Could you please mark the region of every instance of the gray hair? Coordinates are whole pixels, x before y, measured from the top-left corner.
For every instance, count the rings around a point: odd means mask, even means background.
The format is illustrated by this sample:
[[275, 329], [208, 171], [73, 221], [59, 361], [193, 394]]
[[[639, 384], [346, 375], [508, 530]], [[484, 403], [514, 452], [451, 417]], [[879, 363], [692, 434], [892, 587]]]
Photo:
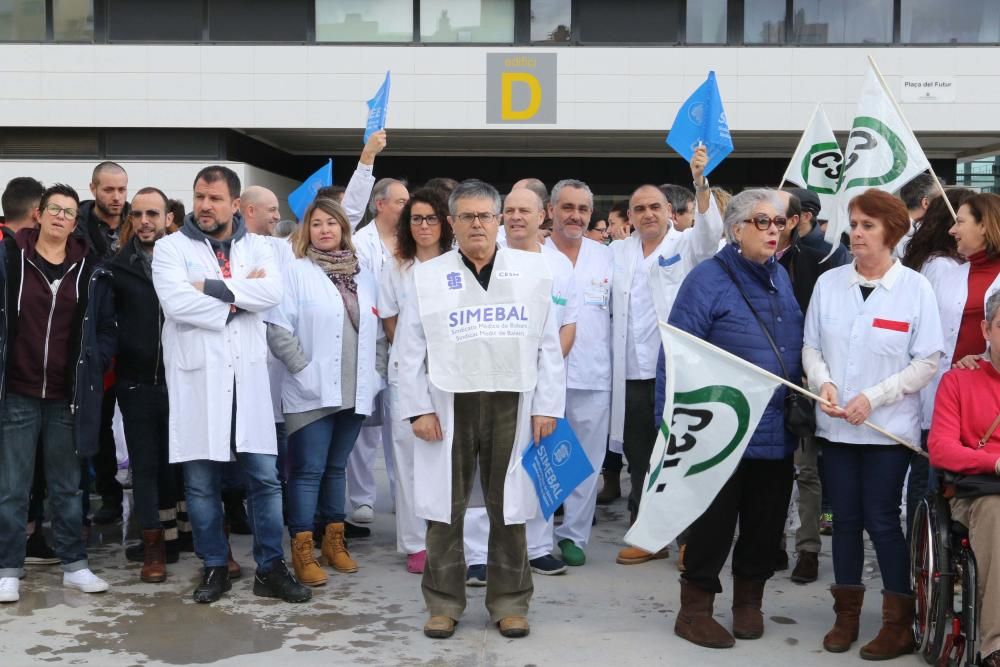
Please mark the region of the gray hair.
[[593, 193], [587, 184], [583, 181], [572, 179], [564, 179], [556, 183], [552, 188], [550, 201], [555, 207], [558, 203], [562, 189], [569, 187], [585, 191], [588, 197], [590, 207], [593, 208]]
[[385, 200], [389, 198], [388, 189], [394, 184], [398, 184], [403, 185], [402, 181], [392, 178], [382, 178], [376, 182], [373, 187], [368, 207], [370, 214], [374, 216], [377, 213], [376, 202]]
[[991, 293], [986, 300], [985, 311], [985, 318], [988, 326], [992, 325], [995, 316], [1000, 308], [1000, 289]]
[[278, 222], [275, 226], [272, 235], [277, 238], [286, 238], [296, 231], [297, 225], [295, 221], [287, 219], [285, 219]]
[[451, 193], [448, 200], [449, 215], [456, 216], [458, 200], [467, 199], [480, 198], [493, 200], [493, 214], [499, 214], [501, 210], [501, 199], [499, 193], [492, 185], [476, 179], [468, 179], [460, 183]]
[[732, 198], [726, 209], [724, 220], [724, 228], [726, 237], [729, 242], [735, 241], [734, 228], [739, 224], [750, 218], [754, 208], [761, 203], [767, 203], [774, 207], [776, 213], [785, 211], [785, 205], [777, 195], [775, 190], [762, 188], [744, 190]]

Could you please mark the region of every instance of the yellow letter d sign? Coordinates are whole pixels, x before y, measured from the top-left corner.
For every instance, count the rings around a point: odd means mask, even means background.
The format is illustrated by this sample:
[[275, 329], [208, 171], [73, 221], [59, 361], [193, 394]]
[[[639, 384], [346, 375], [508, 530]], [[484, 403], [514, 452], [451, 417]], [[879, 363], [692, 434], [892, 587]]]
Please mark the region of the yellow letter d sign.
[[[542, 87], [537, 77], [527, 72], [502, 72], [501, 77], [501, 118], [506, 121], [520, 121], [529, 120], [537, 114], [542, 104]], [[527, 86], [529, 97], [527, 105], [520, 109], [513, 109], [514, 92], [515, 83]]]

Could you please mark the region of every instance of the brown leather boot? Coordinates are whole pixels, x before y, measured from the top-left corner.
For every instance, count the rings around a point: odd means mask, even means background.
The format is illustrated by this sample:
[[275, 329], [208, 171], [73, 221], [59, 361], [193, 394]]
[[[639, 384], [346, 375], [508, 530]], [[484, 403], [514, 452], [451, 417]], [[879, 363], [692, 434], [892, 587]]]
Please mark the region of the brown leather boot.
[[859, 618], [865, 592], [865, 587], [860, 585], [833, 585], [830, 589], [835, 603], [833, 608], [836, 614], [836, 618], [834, 626], [828, 634], [824, 637], [823, 644], [824, 649], [830, 652], [839, 653], [848, 651], [853, 643], [858, 638], [859, 630]]
[[805, 551], [799, 551], [796, 565], [790, 577], [793, 582], [801, 584], [815, 582], [818, 578], [818, 553]]
[[338, 523], [328, 523], [325, 528], [322, 546], [322, 556], [336, 571], [344, 573], [353, 573], [358, 571], [358, 565], [351, 557], [344, 540], [344, 522]]
[[242, 575], [242, 569], [239, 563], [234, 560], [230, 543], [230, 532], [228, 524], [224, 527], [227, 543], [227, 569], [231, 580], [240, 578]]
[[323, 586], [327, 581], [327, 575], [321, 568], [315, 557], [312, 533], [307, 531], [298, 533], [292, 538], [291, 547], [293, 569], [297, 578], [304, 586]]
[[763, 616], [761, 611], [763, 594], [765, 582], [761, 580], [754, 580], [734, 577], [734, 586], [732, 611], [733, 615], [733, 634], [735, 638], [748, 640], [757, 639], [763, 635], [764, 629]]
[[735, 643], [733, 636], [712, 617], [715, 594], [705, 591], [681, 579], [681, 606], [675, 624], [674, 631], [676, 635], [697, 645], [709, 648], [732, 648]]
[[912, 627], [915, 611], [915, 596], [883, 591], [883, 624], [876, 638], [861, 648], [860, 655], [865, 660], [885, 660], [912, 653], [915, 645]]
[[620, 475], [620, 471], [614, 474], [606, 473], [602, 473], [603, 484], [601, 489], [597, 496], [596, 504], [601, 505], [606, 505], [621, 497]]
[[141, 581], [149, 583], [160, 583], [165, 581], [167, 577], [164, 533], [164, 529], [154, 529], [152, 530], [143, 530], [142, 535], [144, 551], [144, 560], [140, 575]]

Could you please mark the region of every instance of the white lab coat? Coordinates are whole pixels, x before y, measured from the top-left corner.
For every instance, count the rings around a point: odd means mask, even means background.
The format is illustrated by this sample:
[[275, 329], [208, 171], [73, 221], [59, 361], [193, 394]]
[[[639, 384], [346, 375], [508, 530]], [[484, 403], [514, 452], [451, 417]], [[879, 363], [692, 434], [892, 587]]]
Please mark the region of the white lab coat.
[[[716, 254], [723, 229], [723, 221], [713, 197], [709, 197], [709, 209], [703, 214], [696, 212], [694, 226], [680, 232], [671, 226], [661, 243], [654, 252], [659, 258], [650, 269], [650, 286], [657, 317], [665, 323], [684, 277], [698, 264]], [[623, 442], [625, 408], [627, 343], [631, 287], [634, 275], [636, 253], [641, 253], [641, 240], [637, 232], [628, 238], [609, 245], [614, 255], [614, 271], [612, 283], [612, 405], [610, 438], [618, 442]]]
[[[242, 310], [229, 323], [230, 305], [196, 290], [191, 283], [208, 279], [223, 279], [216, 256], [208, 241], [196, 241], [179, 232], [158, 240], [152, 264], [153, 281], [164, 315], [162, 338], [170, 406], [169, 429], [170, 462], [174, 463], [195, 460], [231, 461], [230, 444], [234, 385], [237, 410], [235, 441], [236, 452], [277, 454], [267, 367], [266, 333], [262, 313], [278, 304], [282, 295], [282, 279], [270, 244], [259, 235], [248, 234], [233, 242], [230, 255], [231, 278], [223, 280], [235, 297], [234, 305]], [[266, 274], [264, 278], [246, 279], [247, 274], [260, 267]]]
[[[298, 338], [309, 364], [294, 375], [286, 373], [282, 388], [282, 402], [285, 413], [298, 413], [344, 405], [341, 388], [342, 370], [342, 344], [341, 337], [347, 314], [339, 290], [321, 268], [308, 258], [300, 258], [287, 265], [284, 272], [284, 297], [280, 305], [266, 314], [265, 320], [291, 332]], [[376, 387], [378, 383], [375, 370], [375, 342], [377, 319], [375, 312], [376, 288], [371, 274], [363, 267], [356, 276], [359, 318], [354, 410], [357, 414], [370, 415]]]
[[[451, 521], [452, 477], [451, 447], [454, 430], [454, 394], [439, 390], [430, 382], [427, 371], [427, 346], [416, 298], [402, 304], [402, 310], [413, 309], [410, 313], [401, 312], [394, 341], [397, 348], [400, 415], [395, 416], [401, 420], [435, 412], [440, 422], [443, 436], [443, 441], [431, 442], [415, 439], [414, 454], [415, 503], [417, 516], [429, 520], [447, 523]], [[531, 416], [563, 417], [565, 405], [565, 372], [554, 308], [550, 305], [539, 344], [536, 389], [520, 394], [514, 447], [505, 477], [504, 496], [504, 520], [506, 524], [523, 523], [538, 511], [538, 501], [534, 488], [521, 462], [524, 453], [532, 440]]]
[[[275, 423], [284, 423], [284, 418], [282, 413], [281, 398], [281, 389], [288, 369], [268, 351], [267, 363], [274, 418]], [[263, 238], [271, 245], [279, 270], [283, 271], [285, 266], [295, 259], [291, 244], [291, 237], [281, 238], [271, 236]]]

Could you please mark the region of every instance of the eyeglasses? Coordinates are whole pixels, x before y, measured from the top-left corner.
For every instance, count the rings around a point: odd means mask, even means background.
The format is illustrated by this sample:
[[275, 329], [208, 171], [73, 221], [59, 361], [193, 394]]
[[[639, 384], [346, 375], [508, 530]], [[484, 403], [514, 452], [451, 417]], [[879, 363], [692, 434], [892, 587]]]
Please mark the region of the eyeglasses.
[[415, 215], [410, 215], [409, 221], [412, 226], [419, 226], [425, 223], [429, 226], [437, 226], [440, 222], [438, 215], [429, 215], [425, 216]]
[[144, 215], [150, 219], [154, 220], [160, 218], [161, 212], [155, 209], [143, 210], [139, 210], [132, 208], [129, 212], [129, 218], [136, 221], [140, 221]]
[[71, 208], [64, 208], [52, 203], [46, 205], [45, 210], [54, 217], [58, 217], [61, 213], [64, 215], [66, 220], [73, 221], [77, 218], [77, 209]]
[[461, 213], [454, 217], [463, 224], [470, 224], [477, 219], [483, 224], [489, 224], [497, 220], [499, 216], [490, 212], [486, 212], [482, 213]]
[[772, 218], [762, 214], [751, 219], [747, 219], [742, 222], [754, 224], [759, 231], [767, 231], [771, 225], [773, 223], [778, 231], [783, 231], [787, 224], [787, 218], [779, 216]]

